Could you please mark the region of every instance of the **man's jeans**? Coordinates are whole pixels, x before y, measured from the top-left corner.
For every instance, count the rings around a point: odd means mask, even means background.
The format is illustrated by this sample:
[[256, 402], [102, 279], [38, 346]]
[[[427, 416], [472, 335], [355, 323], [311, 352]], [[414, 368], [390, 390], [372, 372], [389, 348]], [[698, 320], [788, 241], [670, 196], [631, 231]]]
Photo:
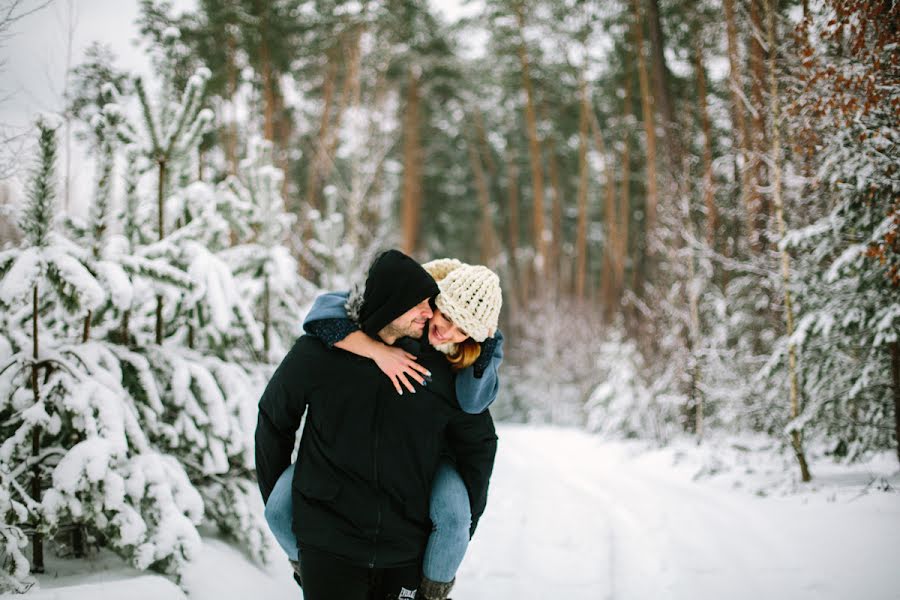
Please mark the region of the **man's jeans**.
[[[437, 469], [433, 483], [430, 502], [430, 516], [434, 526], [424, 552], [423, 575], [434, 582], [448, 582], [453, 580], [467, 549], [471, 519], [471, 514], [467, 489], [454, 467], [448, 461], [442, 461]], [[294, 469], [293, 463], [280, 476], [265, 506], [265, 517], [276, 539], [291, 560], [298, 560], [299, 552], [296, 538], [292, 530], [293, 513], [291, 492]]]

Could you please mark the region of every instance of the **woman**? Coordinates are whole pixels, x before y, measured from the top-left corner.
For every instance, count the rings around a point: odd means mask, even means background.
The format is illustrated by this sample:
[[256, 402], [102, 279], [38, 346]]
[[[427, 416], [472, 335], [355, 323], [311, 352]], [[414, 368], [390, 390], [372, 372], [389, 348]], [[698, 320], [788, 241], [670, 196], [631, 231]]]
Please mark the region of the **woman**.
[[[502, 350], [503, 336], [496, 327], [502, 300], [498, 276], [485, 267], [464, 264], [454, 259], [439, 259], [422, 265], [437, 282], [440, 293], [434, 300], [433, 315], [426, 328], [428, 342], [446, 355], [456, 373], [456, 389], [459, 405], [465, 411], [475, 415], [483, 411], [495, 400], [499, 384], [497, 372], [503, 356]], [[432, 484], [430, 515], [433, 525], [423, 559], [423, 578], [419, 591], [428, 600], [444, 600], [450, 591], [470, 538], [471, 515], [468, 492], [451, 460], [446, 459], [439, 465]], [[318, 298], [304, 323], [305, 332], [322, 339], [325, 343], [372, 359], [390, 379], [400, 395], [405, 389], [415, 394], [414, 382], [426, 386], [427, 370], [417, 363], [414, 355], [370, 338], [360, 330], [352, 319], [361, 303], [361, 294], [329, 293]], [[299, 553], [291, 525], [291, 484], [294, 468], [292, 464], [280, 477], [266, 505], [266, 518], [276, 538], [296, 567]]]

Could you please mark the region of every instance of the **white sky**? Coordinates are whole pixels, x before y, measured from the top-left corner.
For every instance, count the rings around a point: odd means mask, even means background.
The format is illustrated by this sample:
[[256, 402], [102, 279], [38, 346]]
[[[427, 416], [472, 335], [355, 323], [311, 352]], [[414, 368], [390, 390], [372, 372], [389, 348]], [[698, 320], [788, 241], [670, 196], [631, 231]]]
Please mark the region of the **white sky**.
[[[138, 33], [135, 22], [139, 14], [139, 2], [135, 0], [55, 0], [49, 6], [16, 22], [10, 32], [10, 37], [0, 50], [0, 60], [5, 63], [0, 75], [0, 123], [14, 132], [30, 132], [38, 113], [56, 112], [62, 109], [62, 95], [66, 70], [67, 43], [69, 24], [73, 24], [71, 67], [83, 60], [85, 49], [95, 40], [109, 45], [118, 58], [117, 66], [130, 72], [147, 75], [151, 69], [145, 50], [136, 44]], [[87, 197], [94, 175], [80, 148], [72, 148], [73, 196]], [[174, 11], [182, 12], [195, 6], [195, 0], [173, 0]], [[19, 161], [20, 168], [30, 164], [30, 144], [26, 144]], [[14, 191], [20, 189], [20, 181], [9, 181]], [[62, 176], [64, 159], [61, 155], [58, 169]], [[37, 5], [39, 0], [27, 0], [26, 5]]]
[[[69, 67], [82, 62], [85, 49], [94, 41], [100, 41], [110, 46], [117, 57], [117, 66], [132, 73], [150, 75], [150, 65], [145, 49], [137, 45], [138, 32], [135, 23], [139, 13], [139, 2], [135, 0], [55, 0], [51, 5], [18, 21], [11, 30], [11, 37], [0, 49], [0, 61], [5, 61], [5, 68], [0, 73], [0, 124], [15, 132], [30, 132], [37, 114], [61, 111], [66, 64], [68, 31], [72, 23], [72, 50]], [[93, 178], [93, 168], [81, 149], [73, 142], [72, 177], [73, 197], [85, 198], [89, 196]], [[479, 9], [478, 3], [463, 5], [464, 0], [429, 0], [433, 9], [450, 22]], [[19, 155], [20, 173], [30, 162], [31, 139], [26, 138], [26, 145]], [[179, 13], [196, 7], [196, 0], [172, 0], [175, 12]], [[21, 188], [21, 183], [15, 177], [8, 182], [16, 194]], [[59, 171], [62, 177], [64, 161], [61, 148]], [[26, 5], [37, 5], [40, 0], [26, 0]]]

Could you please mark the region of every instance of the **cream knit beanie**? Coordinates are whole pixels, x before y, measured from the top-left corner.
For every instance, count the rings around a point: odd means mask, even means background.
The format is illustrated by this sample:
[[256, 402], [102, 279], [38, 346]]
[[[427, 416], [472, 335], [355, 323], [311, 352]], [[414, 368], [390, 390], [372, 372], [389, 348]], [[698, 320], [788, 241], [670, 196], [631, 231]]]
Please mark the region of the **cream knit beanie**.
[[499, 314], [502, 304], [502, 295], [499, 278], [493, 271], [484, 266], [461, 264], [437, 281], [440, 292], [435, 301], [438, 309], [445, 314], [463, 331], [479, 343], [496, 334]]
[[432, 277], [436, 281], [440, 281], [452, 271], [465, 264], [454, 258], [442, 258], [440, 259], [436, 259], [423, 264], [422, 266]]

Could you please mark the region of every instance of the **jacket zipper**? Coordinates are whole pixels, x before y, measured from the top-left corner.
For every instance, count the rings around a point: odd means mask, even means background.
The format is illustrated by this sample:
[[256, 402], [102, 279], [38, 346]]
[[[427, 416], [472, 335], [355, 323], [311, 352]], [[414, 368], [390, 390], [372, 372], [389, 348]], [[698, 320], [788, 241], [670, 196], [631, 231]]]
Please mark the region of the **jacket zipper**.
[[369, 567], [374, 569], [377, 557], [377, 547], [382, 517], [380, 501], [380, 489], [378, 473], [378, 461], [379, 439], [381, 411], [381, 399], [376, 400], [376, 412], [374, 422], [375, 429], [374, 434], [373, 468], [374, 472], [374, 480], [376, 492], [376, 503], [377, 517], [375, 531], [373, 538], [373, 552]]

